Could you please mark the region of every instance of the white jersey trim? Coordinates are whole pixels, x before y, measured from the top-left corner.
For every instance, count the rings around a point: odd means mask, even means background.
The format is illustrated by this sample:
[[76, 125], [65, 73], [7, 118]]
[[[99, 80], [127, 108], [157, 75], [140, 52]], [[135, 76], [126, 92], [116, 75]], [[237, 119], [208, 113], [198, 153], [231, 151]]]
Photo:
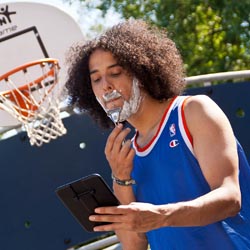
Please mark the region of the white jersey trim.
[[184, 117], [182, 115], [182, 108], [184, 100], [188, 97], [186, 96], [182, 96], [184, 97], [179, 97], [181, 98], [180, 102], [178, 106], [178, 121], [179, 121], [178, 123], [181, 134], [185, 143], [193, 155], [195, 156], [193, 149], [193, 147], [187, 135], [187, 130], [186, 132], [185, 128], [183, 124], [183, 121]]
[[177, 97], [172, 103], [168, 110], [168, 111], [164, 119], [162, 124], [161, 125], [160, 129], [156, 137], [155, 138], [147, 148], [143, 151], [138, 151], [136, 146], [135, 145], [135, 138], [133, 138], [133, 146], [135, 150], [137, 155], [142, 157], [148, 155], [154, 147], [158, 140], [161, 135], [161, 134], [165, 127], [171, 112], [175, 104], [179, 97]]

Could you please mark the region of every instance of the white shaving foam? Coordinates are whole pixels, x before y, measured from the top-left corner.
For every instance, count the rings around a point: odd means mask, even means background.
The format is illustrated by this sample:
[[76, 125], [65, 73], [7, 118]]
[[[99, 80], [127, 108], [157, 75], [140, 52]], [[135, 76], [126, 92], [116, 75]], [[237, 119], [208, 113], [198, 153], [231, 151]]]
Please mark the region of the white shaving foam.
[[[138, 110], [142, 99], [140, 90], [139, 86], [139, 82], [138, 79], [134, 78], [133, 79], [132, 86], [131, 95], [130, 99], [128, 101], [124, 100], [124, 103], [121, 109], [121, 111], [119, 117], [119, 122], [121, 122], [127, 120], [131, 115], [135, 114]], [[112, 92], [103, 96], [104, 101], [108, 101], [119, 97], [122, 96], [117, 90], [113, 90]], [[113, 111], [111, 110], [107, 110], [104, 106], [101, 101], [97, 96], [96, 98], [97, 100], [102, 107], [106, 113], [111, 112]], [[116, 113], [117, 111], [117, 107], [116, 109]]]

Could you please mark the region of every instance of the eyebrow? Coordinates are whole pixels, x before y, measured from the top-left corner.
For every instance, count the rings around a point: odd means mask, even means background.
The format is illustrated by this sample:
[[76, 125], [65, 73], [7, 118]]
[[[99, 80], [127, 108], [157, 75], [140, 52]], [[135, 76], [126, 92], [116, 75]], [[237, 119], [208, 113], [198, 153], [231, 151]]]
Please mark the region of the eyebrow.
[[[113, 64], [109, 66], [108, 65], [108, 69], [110, 69], [117, 66], [121, 66], [117, 63], [116, 63], [114, 64]], [[90, 70], [90, 75], [95, 73], [99, 71], [97, 70], [92, 70], [91, 72]]]

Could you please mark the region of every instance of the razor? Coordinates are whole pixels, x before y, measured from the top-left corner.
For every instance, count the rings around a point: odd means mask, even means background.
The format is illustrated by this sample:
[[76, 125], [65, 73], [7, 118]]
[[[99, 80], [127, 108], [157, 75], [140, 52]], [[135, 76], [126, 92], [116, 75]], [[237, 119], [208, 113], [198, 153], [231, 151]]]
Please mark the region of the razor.
[[118, 107], [119, 108], [115, 108], [107, 111], [107, 116], [112, 120], [115, 125], [117, 125], [119, 123], [120, 115], [122, 108]]

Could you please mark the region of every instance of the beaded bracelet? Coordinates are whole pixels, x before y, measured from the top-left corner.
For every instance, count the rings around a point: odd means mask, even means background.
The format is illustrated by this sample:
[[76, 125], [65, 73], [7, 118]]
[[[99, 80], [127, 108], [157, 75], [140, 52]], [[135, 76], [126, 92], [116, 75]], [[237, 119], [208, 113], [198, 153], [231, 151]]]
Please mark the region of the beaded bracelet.
[[111, 177], [113, 181], [119, 185], [124, 186], [130, 186], [136, 184], [135, 180], [133, 179], [125, 180], [121, 180], [117, 178], [113, 175], [113, 172], [111, 176]]

